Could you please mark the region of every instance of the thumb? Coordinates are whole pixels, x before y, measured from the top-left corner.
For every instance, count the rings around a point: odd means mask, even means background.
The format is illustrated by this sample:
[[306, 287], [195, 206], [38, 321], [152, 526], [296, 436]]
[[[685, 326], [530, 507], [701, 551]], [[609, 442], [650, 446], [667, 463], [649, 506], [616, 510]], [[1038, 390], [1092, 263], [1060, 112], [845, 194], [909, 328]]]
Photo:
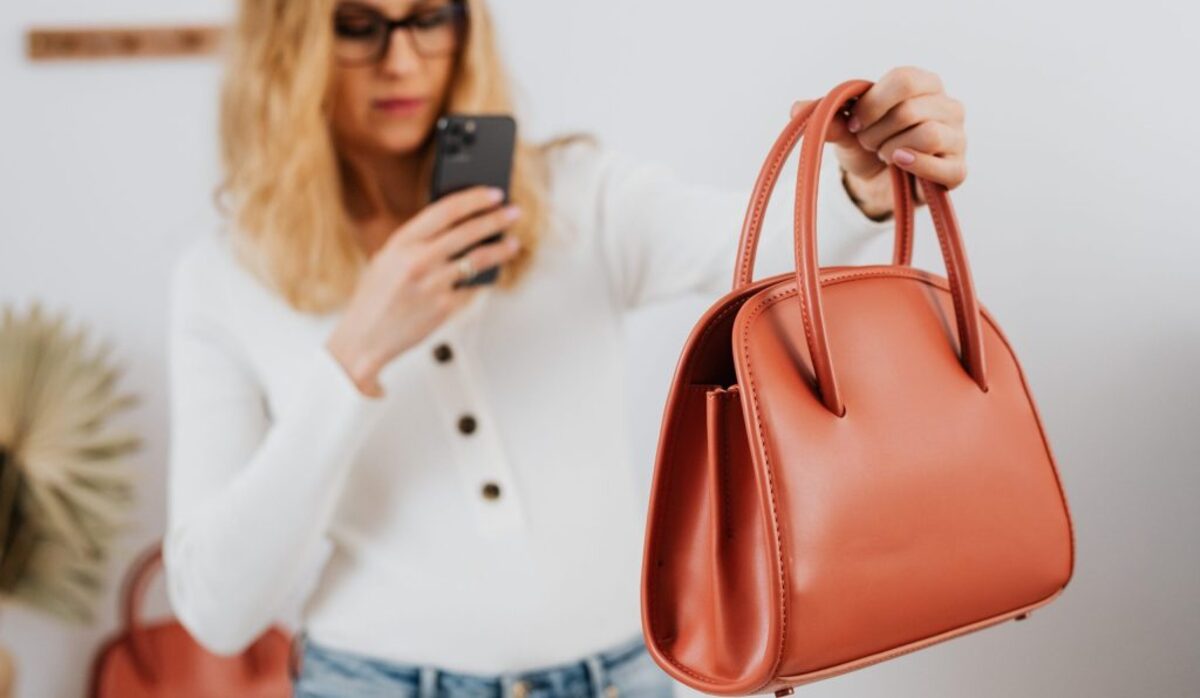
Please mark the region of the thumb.
[[[843, 118], [837, 117], [831, 121], [825, 140], [839, 145], [848, 150], [858, 146], [857, 137], [846, 128]], [[794, 118], [803, 109], [817, 100], [797, 100], [793, 102], [790, 113], [790, 118]]]

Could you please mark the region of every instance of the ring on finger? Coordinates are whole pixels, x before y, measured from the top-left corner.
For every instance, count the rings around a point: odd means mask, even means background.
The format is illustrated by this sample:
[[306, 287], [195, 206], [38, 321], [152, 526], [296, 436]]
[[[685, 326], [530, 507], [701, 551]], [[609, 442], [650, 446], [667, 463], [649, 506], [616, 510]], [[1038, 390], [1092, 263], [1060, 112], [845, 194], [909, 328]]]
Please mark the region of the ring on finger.
[[471, 259], [468, 255], [464, 255], [457, 260], [459, 270], [460, 280], [465, 281], [474, 276], [474, 272], [473, 263]]

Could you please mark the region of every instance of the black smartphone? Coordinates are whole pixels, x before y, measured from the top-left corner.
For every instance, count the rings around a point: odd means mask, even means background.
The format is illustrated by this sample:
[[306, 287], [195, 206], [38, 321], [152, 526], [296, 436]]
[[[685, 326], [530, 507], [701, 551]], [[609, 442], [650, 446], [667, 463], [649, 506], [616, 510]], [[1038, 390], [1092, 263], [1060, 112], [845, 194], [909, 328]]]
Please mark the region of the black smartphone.
[[[504, 190], [503, 206], [509, 202], [509, 188], [516, 133], [515, 118], [506, 114], [483, 114], [449, 113], [438, 117], [435, 129], [435, 153], [431, 185], [431, 201], [463, 188], [481, 185], [496, 187]], [[470, 279], [457, 281], [455, 287], [494, 283], [498, 275], [498, 265], [477, 271]], [[499, 241], [505, 231], [501, 230], [454, 254], [450, 259], [457, 259], [478, 245]]]

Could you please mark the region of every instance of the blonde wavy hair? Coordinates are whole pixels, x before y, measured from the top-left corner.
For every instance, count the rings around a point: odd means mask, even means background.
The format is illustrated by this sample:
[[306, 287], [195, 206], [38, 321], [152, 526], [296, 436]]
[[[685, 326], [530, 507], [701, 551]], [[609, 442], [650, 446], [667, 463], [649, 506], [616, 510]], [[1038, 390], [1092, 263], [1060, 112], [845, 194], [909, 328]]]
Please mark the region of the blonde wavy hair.
[[[331, 17], [336, 0], [241, 0], [235, 22], [224, 46], [224, 71], [220, 95], [219, 132], [222, 179], [213, 192], [217, 207], [232, 224], [229, 229], [239, 261], [298, 311], [322, 313], [337, 309], [348, 299], [367, 260], [345, 205], [343, 173], [333, 141], [328, 113], [333, 60]], [[467, 32], [443, 111], [474, 113], [514, 113], [511, 89], [496, 42], [493, 22], [484, 0], [467, 0]], [[498, 285], [510, 289], [524, 276], [536, 255], [539, 239], [550, 222], [545, 156], [550, 148], [578, 139], [597, 140], [593, 134], [578, 131], [533, 144], [520, 137], [519, 127], [510, 184], [510, 200], [522, 206], [523, 216], [506, 230], [523, 242], [519, 253], [500, 269]], [[419, 152], [422, 191], [428, 192], [433, 160], [433, 139], [427, 139]]]

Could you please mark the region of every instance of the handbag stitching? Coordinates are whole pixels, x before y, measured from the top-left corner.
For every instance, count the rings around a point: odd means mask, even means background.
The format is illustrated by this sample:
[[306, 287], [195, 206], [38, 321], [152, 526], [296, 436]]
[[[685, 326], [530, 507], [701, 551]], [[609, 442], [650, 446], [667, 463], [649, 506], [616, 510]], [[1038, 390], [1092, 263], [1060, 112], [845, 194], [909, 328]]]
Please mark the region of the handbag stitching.
[[[958, 286], [952, 261], [956, 259], [950, 252], [945, 239], [945, 223], [941, 215], [941, 203], [934, 203], [934, 197], [926, 197], [931, 203], [929, 209], [935, 225], [935, 229], [938, 233], [937, 238], [942, 251], [947, 273], [947, 278], [952, 289]], [[967, 332], [964, 316], [960, 307], [967, 299], [958, 297], [953, 304], [958, 325], [957, 326], [961, 346], [960, 351], [965, 357], [967, 350], [964, 340]], [[921, 179], [919, 186], [926, 189], [926, 180]]]
[[[808, 346], [813, 347], [808, 309], [806, 301], [806, 294], [798, 294], [800, 298], [800, 306], [803, 319], [803, 325]], [[808, 180], [807, 172], [804, 168], [804, 163], [806, 146], [811, 142], [810, 138], [805, 138], [798, 157], [798, 177]], [[796, 244], [797, 263], [795, 272], [797, 279], [797, 291], [801, 281], [802, 266], [799, 262], [801, 247], [797, 239]], [[794, 230], [798, 233], [800, 226], [800, 207], [795, 205], [793, 218]], [[779, 653], [776, 659], [776, 668], [781, 660], [784, 650], [782, 646], [786, 633], [781, 636]], [[830, 373], [832, 377], [832, 360], [826, 347], [822, 347], [822, 353], [826, 356], [826, 360], [830, 367]], [[821, 150], [824, 140], [824, 136], [816, 146], [818, 168], [821, 158]], [[814, 257], [818, 253], [816, 246], [816, 233], [814, 229], [811, 236]], [[819, 177], [815, 177], [813, 182], [814, 190], [814, 200], [819, 182]], [[816, 283], [818, 290], [821, 284], [818, 268]], [[819, 304], [819, 298], [814, 293], [814, 297]], [[814, 375], [816, 367], [814, 351]], [[803, 248], [806, 253], [808, 248]]]
[[915, 192], [913, 188], [911, 176], [907, 173], [901, 173], [901, 174], [909, 193], [905, 196], [903, 205], [904, 219], [906, 222], [907, 234], [904, 241], [904, 252], [907, 263], [911, 263], [915, 234]]
[[[765, 192], [759, 191], [754, 200], [754, 207], [752, 212], [751, 231], [752, 238], [747, 240], [747, 247], [756, 249], [758, 240], [757, 232], [761, 227], [761, 220], [765, 211], [765, 200], [769, 198]], [[780, 166], [780, 158], [776, 156], [769, 162], [769, 181], [774, 182], [777, 176], [776, 172]], [[743, 255], [740, 260], [739, 278], [747, 278], [748, 255]]]
[[[726, 539], [731, 538], [733, 534], [732, 523], [732, 511], [729, 475], [731, 469], [729, 451], [730, 453], [729, 442], [732, 431], [729, 427], [726, 417], [728, 404], [721, 404], [721, 413], [718, 428], [721, 433], [721, 452], [719, 461], [717, 465], [718, 475], [722, 489], [722, 504], [724, 508], [724, 514], [725, 524], [721, 533]], [[720, 400], [726, 401], [734, 395], [727, 391], [723, 391], [717, 395]]]
[[[748, 343], [749, 334], [748, 327], [750, 321], [759, 314], [769, 300], [775, 296], [768, 294], [749, 314], [743, 324], [743, 356], [746, 361], [747, 376], [750, 386], [750, 393], [753, 403], [752, 411], [763, 461], [769, 496], [770, 511], [773, 523], [777, 573], [779, 578], [779, 592], [780, 624], [778, 650], [770, 671], [767, 684], [776, 673], [783, 656], [787, 635], [787, 582], [784, 567], [782, 547], [782, 533], [779, 523], [775, 498], [774, 479], [764, 437], [764, 429], [758, 408], [757, 391], [749, 358]], [[763, 690], [761, 685], [758, 690]], [[778, 297], [783, 298], [786, 294]]]
[[[811, 113], [797, 124], [794, 131], [786, 137], [781, 147], [772, 150], [769, 163], [769, 176], [764, 182], [771, 182], [771, 187], [762, 187], [755, 198], [751, 224], [752, 238], [747, 241], [747, 247], [751, 250], [756, 250], [767, 203], [774, 188], [778, 181], [778, 172], [795, 147], [795, 143], [804, 132], [811, 117]], [[752, 270], [748, 269], [749, 253], [740, 259], [740, 271], [739, 278], [747, 280], [744, 285], [754, 282], [749, 280], [752, 274]]]

